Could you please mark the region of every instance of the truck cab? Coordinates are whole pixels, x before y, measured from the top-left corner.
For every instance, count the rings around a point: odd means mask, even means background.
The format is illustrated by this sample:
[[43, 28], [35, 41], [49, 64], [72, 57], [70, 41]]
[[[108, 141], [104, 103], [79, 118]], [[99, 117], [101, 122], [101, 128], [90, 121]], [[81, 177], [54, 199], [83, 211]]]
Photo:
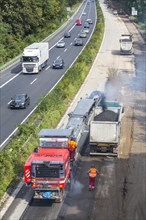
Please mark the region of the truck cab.
[[120, 53], [123, 54], [132, 54], [133, 50], [133, 46], [132, 35], [128, 34], [122, 34], [120, 40], [119, 39], [120, 45]]
[[69, 151], [66, 149], [53, 149], [41, 148], [34, 152], [30, 155], [24, 166], [24, 182], [28, 185], [34, 190], [34, 194], [33, 198], [36, 199], [52, 199], [58, 202], [61, 202], [65, 189], [70, 181], [70, 168]]

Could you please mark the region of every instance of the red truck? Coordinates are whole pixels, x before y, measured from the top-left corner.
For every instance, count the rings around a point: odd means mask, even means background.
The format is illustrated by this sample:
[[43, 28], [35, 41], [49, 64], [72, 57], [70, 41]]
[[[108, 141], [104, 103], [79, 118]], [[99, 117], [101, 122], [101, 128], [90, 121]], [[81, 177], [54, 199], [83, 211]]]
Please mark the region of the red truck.
[[71, 169], [70, 165], [69, 152], [68, 150], [64, 148], [60, 149], [52, 148], [53, 149], [47, 148], [39, 148], [39, 149], [32, 153], [27, 160], [24, 166], [24, 181], [26, 184], [31, 186], [31, 187], [34, 191], [34, 199], [52, 199], [56, 201], [57, 202], [61, 202], [63, 197], [64, 191], [67, 186], [68, 183], [70, 183], [70, 175]]

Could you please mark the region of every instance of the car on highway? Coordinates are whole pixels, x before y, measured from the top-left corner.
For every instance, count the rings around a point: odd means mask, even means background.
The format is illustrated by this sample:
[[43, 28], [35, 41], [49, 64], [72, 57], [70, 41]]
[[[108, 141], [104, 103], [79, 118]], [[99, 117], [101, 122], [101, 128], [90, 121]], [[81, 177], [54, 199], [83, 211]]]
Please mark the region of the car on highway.
[[76, 22], [77, 27], [78, 26], [82, 25], [82, 21], [81, 18], [77, 18], [75, 24]]
[[64, 65], [64, 60], [61, 58], [56, 58], [58, 59], [54, 60], [52, 67], [54, 69], [63, 69]]
[[16, 108], [21, 109], [25, 109], [28, 104], [29, 106], [30, 102], [30, 97], [26, 94], [16, 94], [13, 98], [10, 99], [12, 100], [8, 103], [8, 107], [11, 109], [15, 109]]
[[90, 30], [89, 28], [84, 28], [83, 31], [88, 34]]
[[76, 38], [74, 41], [74, 45], [77, 46], [82, 46], [83, 44], [83, 40], [80, 38]]
[[85, 22], [84, 24], [84, 28], [90, 28], [90, 26], [88, 22]]
[[56, 47], [59, 48], [64, 48], [65, 46], [65, 42], [63, 41], [59, 41], [58, 43], [57, 41]]
[[86, 38], [87, 37], [87, 33], [86, 32], [85, 33], [83, 29], [79, 34], [79, 36], [78, 34], [79, 38]]
[[85, 12], [83, 12], [82, 15], [84, 16], [88, 13]]
[[89, 18], [85, 21], [89, 24], [93, 24], [93, 23], [92, 19]]
[[71, 37], [71, 33], [68, 31], [67, 30], [64, 34], [64, 38], [70, 38]]

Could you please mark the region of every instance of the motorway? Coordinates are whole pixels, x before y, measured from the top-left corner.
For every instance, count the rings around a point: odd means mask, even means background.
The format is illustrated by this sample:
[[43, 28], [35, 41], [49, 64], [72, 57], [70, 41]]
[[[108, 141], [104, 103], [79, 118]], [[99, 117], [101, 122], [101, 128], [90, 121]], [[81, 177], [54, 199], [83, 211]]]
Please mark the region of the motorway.
[[[77, 102], [88, 93], [96, 89], [101, 90], [105, 90], [107, 98], [111, 100], [116, 99], [124, 104], [125, 112], [122, 120], [121, 137], [118, 158], [106, 157], [89, 157], [89, 147], [88, 142], [85, 144], [77, 161], [72, 173], [73, 177], [71, 187], [68, 191], [62, 204], [53, 203], [48, 201], [31, 201], [31, 191], [24, 186], [17, 196], [14, 203], [11, 206], [6, 214], [2, 219], [5, 220], [18, 220], [19, 213], [24, 211], [24, 206], [27, 207], [22, 215], [21, 219], [26, 220], [95, 220], [146, 220], [146, 211], [145, 207], [146, 201], [146, 174], [145, 170], [146, 160], [146, 129], [145, 125], [146, 117], [146, 46], [137, 29], [125, 16], [121, 17], [113, 15], [111, 10], [106, 7], [102, 0], [100, 0], [105, 19], [105, 33], [102, 45], [93, 65], [84, 83], [58, 126], [62, 127], [63, 123], [67, 120], [67, 115], [71, 110], [75, 108]], [[124, 33], [129, 33], [133, 34], [134, 40], [134, 54], [127, 56], [121, 56], [119, 52], [119, 36]], [[96, 191], [88, 191], [88, 180], [87, 171], [93, 162], [99, 171], [100, 175], [96, 183]], [[109, 80], [107, 81], [107, 76]]]
[[[20, 124], [31, 114], [38, 103], [41, 97], [48, 93], [60, 80], [75, 61], [89, 40], [94, 30], [96, 22], [96, 14], [95, 1], [88, 5], [87, 2], [84, 2], [73, 19], [58, 33], [51, 39], [49, 41], [50, 49], [49, 54], [50, 58], [49, 58], [47, 67], [42, 71], [38, 74], [30, 75], [23, 75], [20, 62], [5, 70], [0, 74], [0, 104], [1, 102], [0, 109], [0, 140], [1, 148], [6, 144], [8, 139], [11, 137], [17, 128], [18, 125]], [[27, 93], [30, 97], [31, 102], [27, 109], [23, 110], [11, 110], [7, 108], [8, 103], [13, 96], [21, 93]], [[83, 39], [84, 46], [73, 46], [74, 39], [78, 37], [79, 32], [83, 29], [83, 24], [87, 18], [91, 18], [93, 20], [93, 24], [90, 27], [90, 31], [86, 38]], [[58, 57], [64, 58], [65, 65], [64, 69], [58, 70], [53, 70], [52, 65], [53, 61]], [[65, 48], [56, 48], [55, 45], [59, 40], [63, 38], [64, 32], [70, 30], [71, 34], [71, 38], [65, 38], [64, 40], [66, 44]], [[83, 22], [82, 26], [76, 26], [75, 21], [77, 17], [81, 17]], [[82, 12], [86, 12], [85, 16]]]

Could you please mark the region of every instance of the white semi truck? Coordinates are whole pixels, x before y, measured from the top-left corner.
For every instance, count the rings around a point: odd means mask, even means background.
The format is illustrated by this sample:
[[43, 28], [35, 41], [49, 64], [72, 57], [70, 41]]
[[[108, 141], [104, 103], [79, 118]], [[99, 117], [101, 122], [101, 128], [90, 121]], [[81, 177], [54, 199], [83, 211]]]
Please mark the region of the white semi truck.
[[119, 39], [120, 43], [120, 53], [122, 54], [129, 55], [127, 54], [132, 54], [133, 50], [133, 46], [132, 35], [128, 34], [122, 34], [120, 40]]
[[95, 109], [94, 115], [94, 119], [90, 121], [89, 135], [90, 155], [96, 155], [113, 156], [117, 156], [118, 154], [118, 149], [120, 138], [120, 134], [121, 120], [122, 114], [124, 111], [123, 107], [117, 102], [115, 101], [107, 101], [101, 106], [97, 106]]
[[30, 45], [25, 48], [24, 49], [23, 54], [21, 59], [22, 65], [22, 70], [23, 74], [28, 74], [39, 73], [47, 64], [47, 62], [49, 58], [49, 43], [47, 42], [41, 42], [39, 43], [34, 43]]

